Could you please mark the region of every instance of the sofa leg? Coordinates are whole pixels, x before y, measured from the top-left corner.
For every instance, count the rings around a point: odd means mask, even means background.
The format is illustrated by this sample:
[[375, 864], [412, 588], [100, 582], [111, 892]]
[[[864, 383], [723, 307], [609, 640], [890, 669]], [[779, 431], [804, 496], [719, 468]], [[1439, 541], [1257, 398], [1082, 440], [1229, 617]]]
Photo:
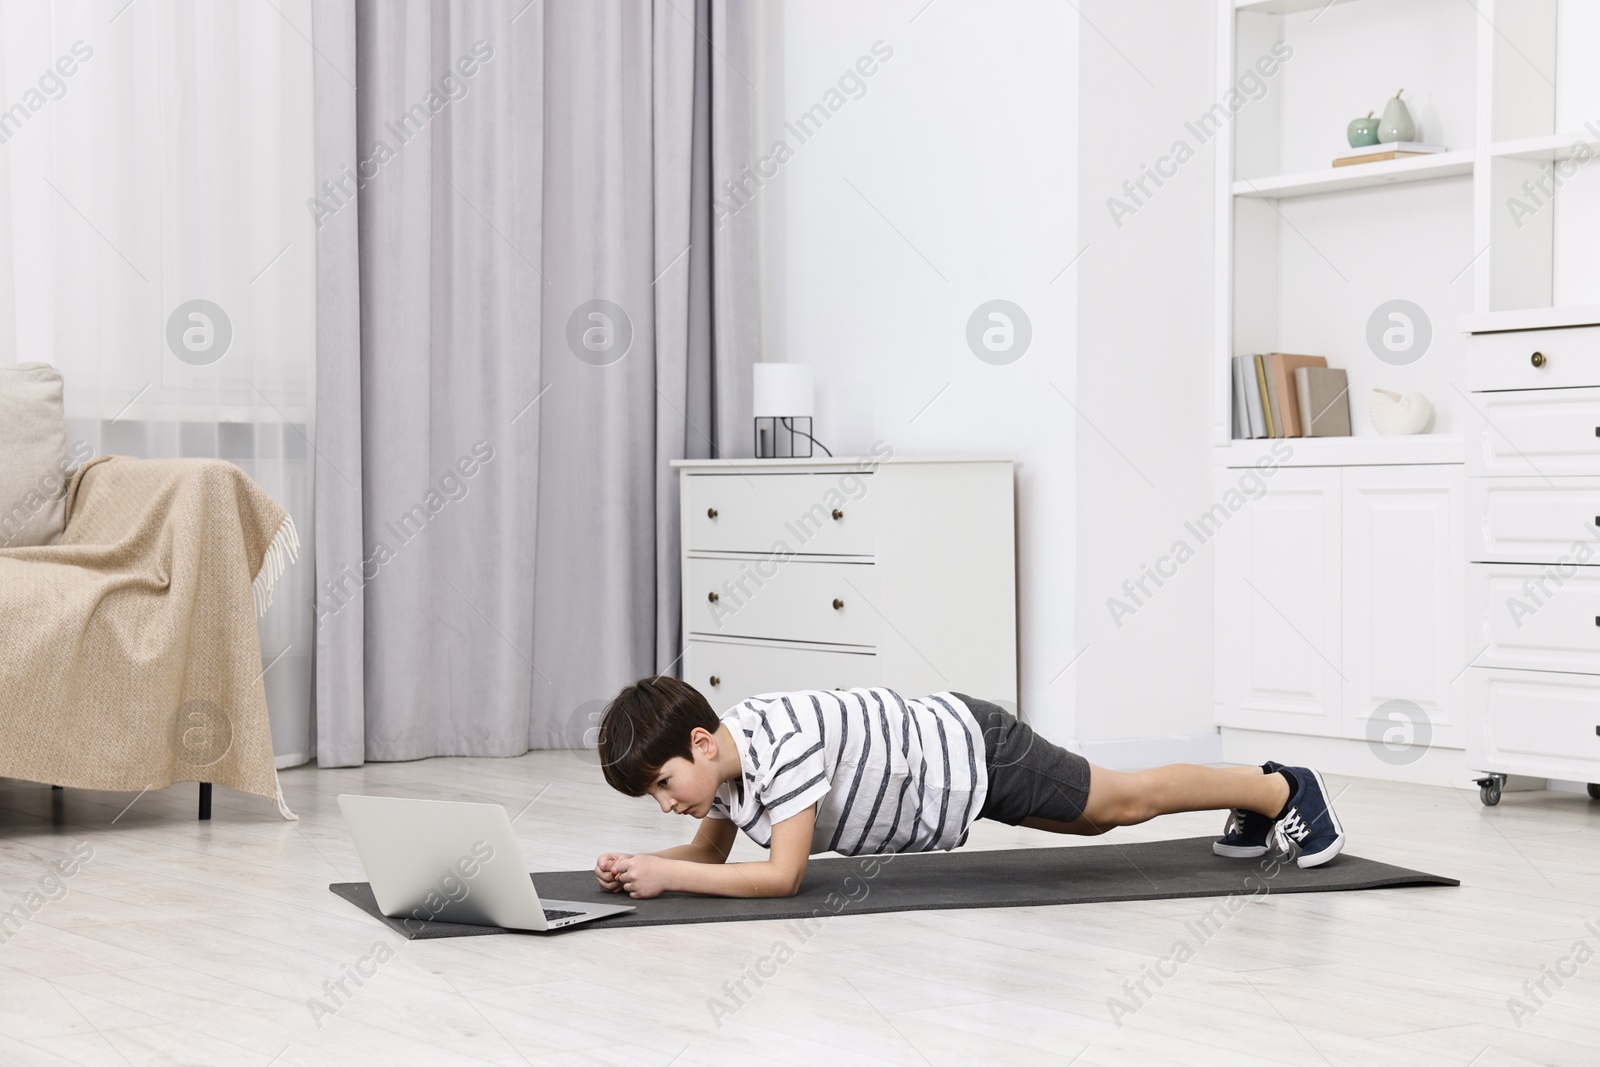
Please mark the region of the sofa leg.
[[199, 811], [198, 816], [199, 820], [211, 820], [212, 783], [202, 782], [199, 786]]
[[62, 790], [65, 788], [57, 784], [51, 786], [52, 791], [57, 791]]

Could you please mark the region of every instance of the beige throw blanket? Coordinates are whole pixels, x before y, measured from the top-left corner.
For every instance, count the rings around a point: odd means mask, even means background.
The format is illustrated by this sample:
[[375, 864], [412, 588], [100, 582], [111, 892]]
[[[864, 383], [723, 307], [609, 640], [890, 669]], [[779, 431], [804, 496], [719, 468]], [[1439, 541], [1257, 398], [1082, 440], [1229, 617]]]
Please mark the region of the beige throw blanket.
[[0, 550], [0, 776], [80, 788], [132, 791], [163, 788], [177, 781], [206, 781], [271, 798], [284, 818], [296, 818], [284, 803], [274, 763], [255, 617], [270, 604], [272, 583], [297, 556], [298, 538], [288, 514], [234, 464], [212, 459], [146, 459], [97, 457], [77, 471], [67, 491], [65, 532], [54, 545]]

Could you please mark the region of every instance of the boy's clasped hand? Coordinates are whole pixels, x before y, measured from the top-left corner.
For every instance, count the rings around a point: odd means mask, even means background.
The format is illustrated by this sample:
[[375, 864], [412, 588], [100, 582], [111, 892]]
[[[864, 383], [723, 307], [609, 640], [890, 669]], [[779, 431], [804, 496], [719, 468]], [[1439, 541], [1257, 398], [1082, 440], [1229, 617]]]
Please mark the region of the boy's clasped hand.
[[605, 892], [628, 892], [630, 896], [639, 899], [655, 897], [665, 890], [664, 867], [668, 861], [654, 855], [621, 853], [605, 853], [598, 858], [595, 868], [596, 879]]

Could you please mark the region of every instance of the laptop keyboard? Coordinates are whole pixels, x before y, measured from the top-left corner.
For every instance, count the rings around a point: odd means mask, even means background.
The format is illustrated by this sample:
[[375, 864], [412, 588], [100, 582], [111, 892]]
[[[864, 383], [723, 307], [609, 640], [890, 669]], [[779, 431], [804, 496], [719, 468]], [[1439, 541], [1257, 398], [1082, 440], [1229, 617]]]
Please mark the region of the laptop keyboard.
[[546, 921], [550, 921], [562, 919], [584, 914], [580, 911], [564, 910], [545, 908], [544, 913]]

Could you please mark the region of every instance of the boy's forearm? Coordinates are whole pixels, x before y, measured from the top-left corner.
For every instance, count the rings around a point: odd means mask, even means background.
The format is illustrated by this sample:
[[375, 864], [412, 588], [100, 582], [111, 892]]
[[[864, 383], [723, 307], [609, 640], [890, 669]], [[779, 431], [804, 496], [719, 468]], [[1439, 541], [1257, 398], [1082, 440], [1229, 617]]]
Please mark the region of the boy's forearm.
[[658, 851], [648, 854], [667, 859], [679, 860], [699, 864], [722, 864], [726, 858], [719, 855], [710, 849], [704, 849], [694, 843], [690, 843]]
[[669, 890], [706, 895], [747, 898], [792, 896], [797, 888], [787, 873], [770, 861], [710, 864], [679, 861], [673, 864], [668, 880]]

